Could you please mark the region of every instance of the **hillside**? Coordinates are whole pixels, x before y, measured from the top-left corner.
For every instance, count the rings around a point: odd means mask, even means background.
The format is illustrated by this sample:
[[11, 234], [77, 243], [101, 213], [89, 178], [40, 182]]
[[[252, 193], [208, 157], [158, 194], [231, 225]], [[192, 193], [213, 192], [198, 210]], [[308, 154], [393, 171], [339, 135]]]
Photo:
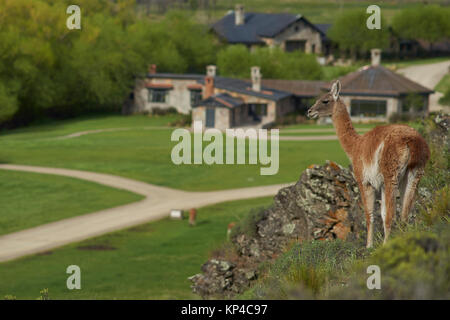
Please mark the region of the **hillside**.
[[[206, 298], [229, 297], [247, 299], [410, 299], [449, 299], [450, 285], [449, 269], [450, 263], [450, 191], [447, 184], [450, 177], [448, 141], [449, 117], [438, 116], [422, 123], [419, 129], [428, 142], [433, 156], [427, 166], [425, 175], [421, 182], [416, 203], [408, 224], [401, 224], [397, 216], [391, 239], [386, 245], [382, 245], [383, 234], [380, 222], [376, 220], [376, 243], [374, 249], [367, 250], [364, 245], [365, 233], [358, 193], [354, 194], [354, 182], [345, 169], [330, 162], [323, 166], [314, 166], [304, 172], [296, 185], [280, 190], [271, 208], [252, 212], [233, 229], [230, 243], [214, 255], [202, 268], [202, 273], [191, 277], [193, 291]], [[368, 290], [366, 282], [374, 265], [381, 269], [381, 290]]]

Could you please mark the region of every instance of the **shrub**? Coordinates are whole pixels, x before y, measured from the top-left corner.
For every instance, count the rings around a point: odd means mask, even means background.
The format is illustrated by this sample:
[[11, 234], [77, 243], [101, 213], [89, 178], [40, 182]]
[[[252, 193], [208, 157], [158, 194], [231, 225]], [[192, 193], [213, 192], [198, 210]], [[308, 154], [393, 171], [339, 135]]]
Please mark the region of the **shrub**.
[[163, 115], [174, 114], [178, 113], [177, 109], [173, 107], [165, 108], [155, 107], [151, 109], [151, 114], [154, 115]]
[[267, 209], [262, 207], [253, 209], [240, 221], [236, 225], [231, 231], [230, 238], [232, 239], [240, 234], [244, 234], [250, 237], [255, 237], [257, 233], [257, 224], [267, 216]]

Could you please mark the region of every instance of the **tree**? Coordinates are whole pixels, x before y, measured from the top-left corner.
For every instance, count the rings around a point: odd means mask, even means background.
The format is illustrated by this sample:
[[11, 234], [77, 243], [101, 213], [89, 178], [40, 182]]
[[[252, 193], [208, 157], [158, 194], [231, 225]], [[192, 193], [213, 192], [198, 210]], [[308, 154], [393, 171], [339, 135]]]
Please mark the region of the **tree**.
[[366, 52], [373, 48], [386, 48], [389, 44], [389, 35], [385, 20], [381, 16], [381, 29], [367, 29], [366, 22], [369, 16], [365, 11], [359, 10], [351, 10], [343, 13], [337, 17], [336, 21], [329, 30], [328, 35], [330, 39], [337, 43], [340, 49], [349, 50], [355, 58], [356, 54]]
[[164, 19], [159, 21], [152, 21], [147, 18], [139, 18], [134, 12], [134, 0], [78, 0], [81, 10], [81, 30], [69, 30], [66, 26], [66, 9], [72, 0], [2, 0], [0, 4], [0, 100], [0, 124], [9, 121], [17, 125], [25, 124], [42, 115], [73, 116], [87, 111], [110, 110], [118, 110], [134, 85], [135, 77], [146, 73], [149, 64], [156, 63], [160, 71], [174, 72], [199, 71], [203, 73], [206, 65], [215, 61], [215, 42], [204, 26], [197, 24], [188, 16], [179, 12], [168, 13]]
[[322, 71], [320, 66], [317, 62], [315, 56], [298, 51], [296, 52], [285, 52], [278, 48], [260, 48], [250, 51], [243, 45], [230, 45], [219, 52], [217, 56], [217, 65], [221, 75], [233, 77], [246, 78], [250, 78], [250, 68], [253, 66], [259, 66], [264, 78], [281, 79], [300, 79], [309, 80], [320, 79], [322, 75]]
[[433, 43], [443, 40], [450, 37], [450, 8], [447, 8], [435, 6], [423, 6], [421, 7], [416, 7], [402, 10], [394, 16], [392, 26], [395, 32], [402, 38], [409, 39], [423, 40], [429, 42], [431, 48]]

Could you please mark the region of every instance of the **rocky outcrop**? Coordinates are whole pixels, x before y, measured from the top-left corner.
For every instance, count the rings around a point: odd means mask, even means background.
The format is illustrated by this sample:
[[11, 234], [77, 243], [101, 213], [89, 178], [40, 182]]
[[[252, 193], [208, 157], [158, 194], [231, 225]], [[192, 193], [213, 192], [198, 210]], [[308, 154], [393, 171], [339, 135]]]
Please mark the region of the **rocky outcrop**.
[[230, 297], [245, 290], [258, 275], [257, 267], [260, 262], [275, 258], [289, 243], [306, 240], [329, 240], [338, 238], [343, 240], [364, 238], [365, 222], [358, 188], [351, 171], [333, 162], [328, 161], [324, 166], [312, 165], [303, 172], [298, 182], [291, 186], [281, 189], [275, 197], [273, 207], [259, 212], [253, 213], [251, 218], [242, 223], [251, 225], [236, 225], [232, 231], [230, 239], [236, 251], [232, 258], [225, 256], [218, 256], [202, 265], [202, 273], [190, 277], [193, 291], [204, 298], [219, 297]]

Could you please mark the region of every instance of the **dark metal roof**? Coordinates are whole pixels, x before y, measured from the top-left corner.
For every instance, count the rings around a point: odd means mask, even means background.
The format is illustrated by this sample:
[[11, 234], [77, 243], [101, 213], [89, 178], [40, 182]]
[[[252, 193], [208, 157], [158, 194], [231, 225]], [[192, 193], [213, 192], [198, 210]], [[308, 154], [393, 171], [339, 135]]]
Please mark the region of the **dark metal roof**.
[[[297, 96], [302, 97], [310, 98], [319, 96], [321, 93], [321, 88], [327, 85], [329, 83], [325, 81], [303, 80], [294, 80], [272, 79], [262, 79], [262, 84], [267, 87], [291, 93]], [[251, 83], [250, 79], [245, 81]]]
[[[425, 94], [430, 94], [435, 92], [403, 76], [381, 66], [366, 66], [358, 70], [339, 78], [342, 86], [341, 93], [343, 95], [362, 95], [391, 96], [393, 97], [412, 93]], [[323, 89], [329, 90], [331, 83], [324, 86]]]
[[[226, 90], [242, 94], [258, 97], [264, 98], [270, 100], [277, 101], [284, 98], [288, 97], [292, 95], [292, 93], [275, 89], [270, 87], [262, 86], [260, 91], [256, 91], [252, 90], [252, 84], [244, 80], [231, 78], [222, 77], [216, 76], [214, 79], [214, 86], [217, 88]], [[197, 81], [201, 82], [199, 83], [204, 83], [204, 78], [201, 79]]]
[[244, 104], [244, 101], [241, 99], [233, 97], [226, 93], [222, 93], [207, 98], [199, 102], [192, 107], [196, 107], [203, 106], [212, 107], [234, 108]]
[[315, 24], [315, 25], [322, 33], [326, 35], [331, 26], [331, 24]]
[[322, 34], [322, 31], [303, 17], [299, 15], [284, 13], [273, 14], [269, 13], [245, 13], [244, 24], [240, 25], [235, 25], [235, 16], [234, 12], [226, 15], [221, 19], [212, 25], [212, 29], [221, 37], [225, 39], [230, 43], [242, 43], [251, 44], [262, 43], [261, 37], [265, 37], [272, 38], [296, 21], [302, 20]]
[[161, 78], [176, 79], [197, 80], [202, 78], [205, 76], [198, 74], [186, 74], [166, 73], [156, 73], [152, 74], [148, 73], [147, 76], [147, 78]]

